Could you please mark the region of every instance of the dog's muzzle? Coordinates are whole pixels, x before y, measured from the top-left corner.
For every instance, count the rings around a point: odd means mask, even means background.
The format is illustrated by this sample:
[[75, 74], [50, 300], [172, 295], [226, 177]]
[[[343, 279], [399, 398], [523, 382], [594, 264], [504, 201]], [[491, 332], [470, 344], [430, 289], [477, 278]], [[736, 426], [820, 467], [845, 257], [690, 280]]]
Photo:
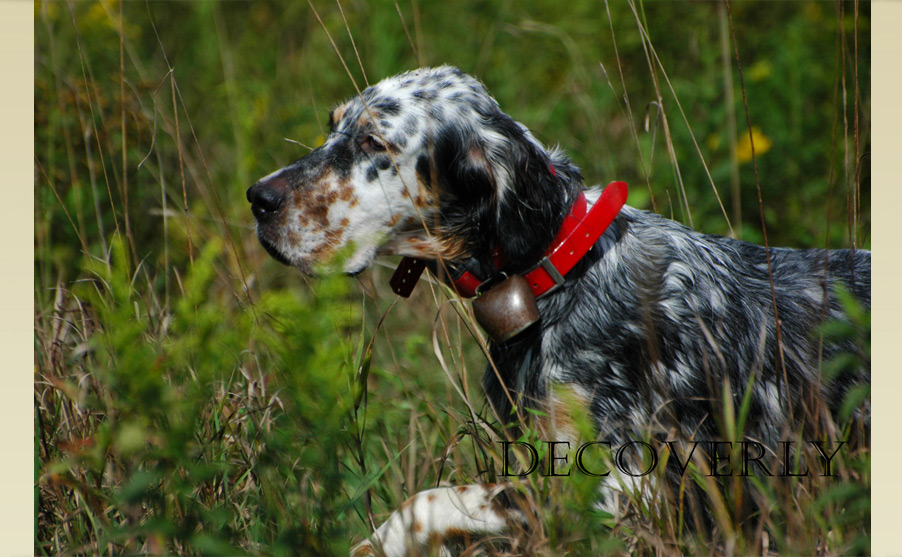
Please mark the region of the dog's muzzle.
[[260, 243], [271, 256], [282, 264], [291, 265], [287, 258], [275, 247], [272, 237], [272, 228], [277, 225], [276, 221], [286, 199], [290, 187], [284, 178], [276, 177], [260, 180], [246, 191], [247, 200], [251, 203], [251, 209], [258, 223], [257, 233]]

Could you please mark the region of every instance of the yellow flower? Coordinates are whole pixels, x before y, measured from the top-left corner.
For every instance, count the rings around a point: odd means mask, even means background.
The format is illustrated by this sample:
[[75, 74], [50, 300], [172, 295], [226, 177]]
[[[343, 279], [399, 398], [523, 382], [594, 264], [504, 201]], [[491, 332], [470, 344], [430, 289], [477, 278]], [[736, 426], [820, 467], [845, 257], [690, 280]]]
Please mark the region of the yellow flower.
[[[760, 156], [769, 151], [772, 146], [772, 142], [761, 130], [758, 126], [752, 126], [751, 133], [753, 139], [756, 156]], [[742, 133], [738, 139], [737, 146], [737, 158], [740, 163], [746, 163], [752, 161], [752, 150], [750, 138], [748, 133]]]
[[766, 79], [773, 73], [773, 66], [766, 60], [759, 60], [746, 69], [746, 75], [749, 81], [754, 82], [758, 82]]

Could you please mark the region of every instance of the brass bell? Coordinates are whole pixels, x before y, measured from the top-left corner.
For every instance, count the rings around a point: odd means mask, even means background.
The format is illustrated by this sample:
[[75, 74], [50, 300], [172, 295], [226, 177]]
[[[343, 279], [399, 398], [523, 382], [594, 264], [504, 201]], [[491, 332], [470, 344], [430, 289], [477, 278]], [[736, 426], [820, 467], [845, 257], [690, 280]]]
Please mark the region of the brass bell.
[[472, 306], [476, 320], [489, 336], [497, 343], [503, 343], [509, 340], [539, 320], [540, 316], [537, 307], [535, 296], [525, 279], [519, 275], [512, 275], [477, 296], [473, 301]]

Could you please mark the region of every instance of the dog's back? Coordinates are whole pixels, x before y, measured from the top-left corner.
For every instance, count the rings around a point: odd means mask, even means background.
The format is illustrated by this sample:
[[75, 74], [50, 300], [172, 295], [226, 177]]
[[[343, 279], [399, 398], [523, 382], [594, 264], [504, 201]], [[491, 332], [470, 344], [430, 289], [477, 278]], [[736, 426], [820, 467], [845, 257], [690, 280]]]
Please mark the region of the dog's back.
[[[641, 434], [636, 429], [655, 424], [663, 432], [676, 428], [690, 438], [724, 438], [717, 421], [722, 416], [723, 388], [728, 385], [738, 409], [747, 388], [752, 390], [745, 435], [774, 443], [786, 429], [824, 419], [818, 404], [825, 403], [835, 417], [850, 386], [870, 380], [866, 354], [859, 354], [858, 365], [826, 379], [820, 371], [841, 354], [858, 354], [855, 338], [824, 335], [822, 325], [830, 321], [849, 321], [839, 296], [848, 291], [864, 310], [870, 307], [870, 252], [861, 250], [802, 250], [771, 248], [764, 247], [723, 237], [701, 234], [650, 212], [625, 207], [581, 269], [574, 270], [583, 275], [539, 303], [545, 318], [542, 325], [517, 340], [517, 349], [508, 346], [495, 349], [494, 360], [507, 384], [521, 386], [520, 395], [525, 402], [547, 400], [546, 386], [553, 383], [575, 385], [603, 437], [622, 442]], [[484, 376], [488, 392], [503, 416], [511, 407], [492, 368]]]

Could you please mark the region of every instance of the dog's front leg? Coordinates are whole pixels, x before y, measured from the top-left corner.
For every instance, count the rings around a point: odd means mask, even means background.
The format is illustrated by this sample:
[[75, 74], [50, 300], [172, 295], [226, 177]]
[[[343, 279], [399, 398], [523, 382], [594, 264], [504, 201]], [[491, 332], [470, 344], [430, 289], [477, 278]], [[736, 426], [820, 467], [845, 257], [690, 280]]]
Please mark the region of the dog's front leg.
[[387, 521], [380, 526], [372, 536], [352, 549], [352, 556], [385, 555], [389, 557], [398, 557], [423, 554], [427, 548], [440, 548], [443, 555], [448, 554], [443, 542], [451, 538], [484, 536], [503, 532], [507, 526], [507, 512], [504, 507], [493, 500], [499, 493], [510, 487], [510, 483], [436, 488], [418, 493], [403, 503], [400, 510], [393, 512]]

